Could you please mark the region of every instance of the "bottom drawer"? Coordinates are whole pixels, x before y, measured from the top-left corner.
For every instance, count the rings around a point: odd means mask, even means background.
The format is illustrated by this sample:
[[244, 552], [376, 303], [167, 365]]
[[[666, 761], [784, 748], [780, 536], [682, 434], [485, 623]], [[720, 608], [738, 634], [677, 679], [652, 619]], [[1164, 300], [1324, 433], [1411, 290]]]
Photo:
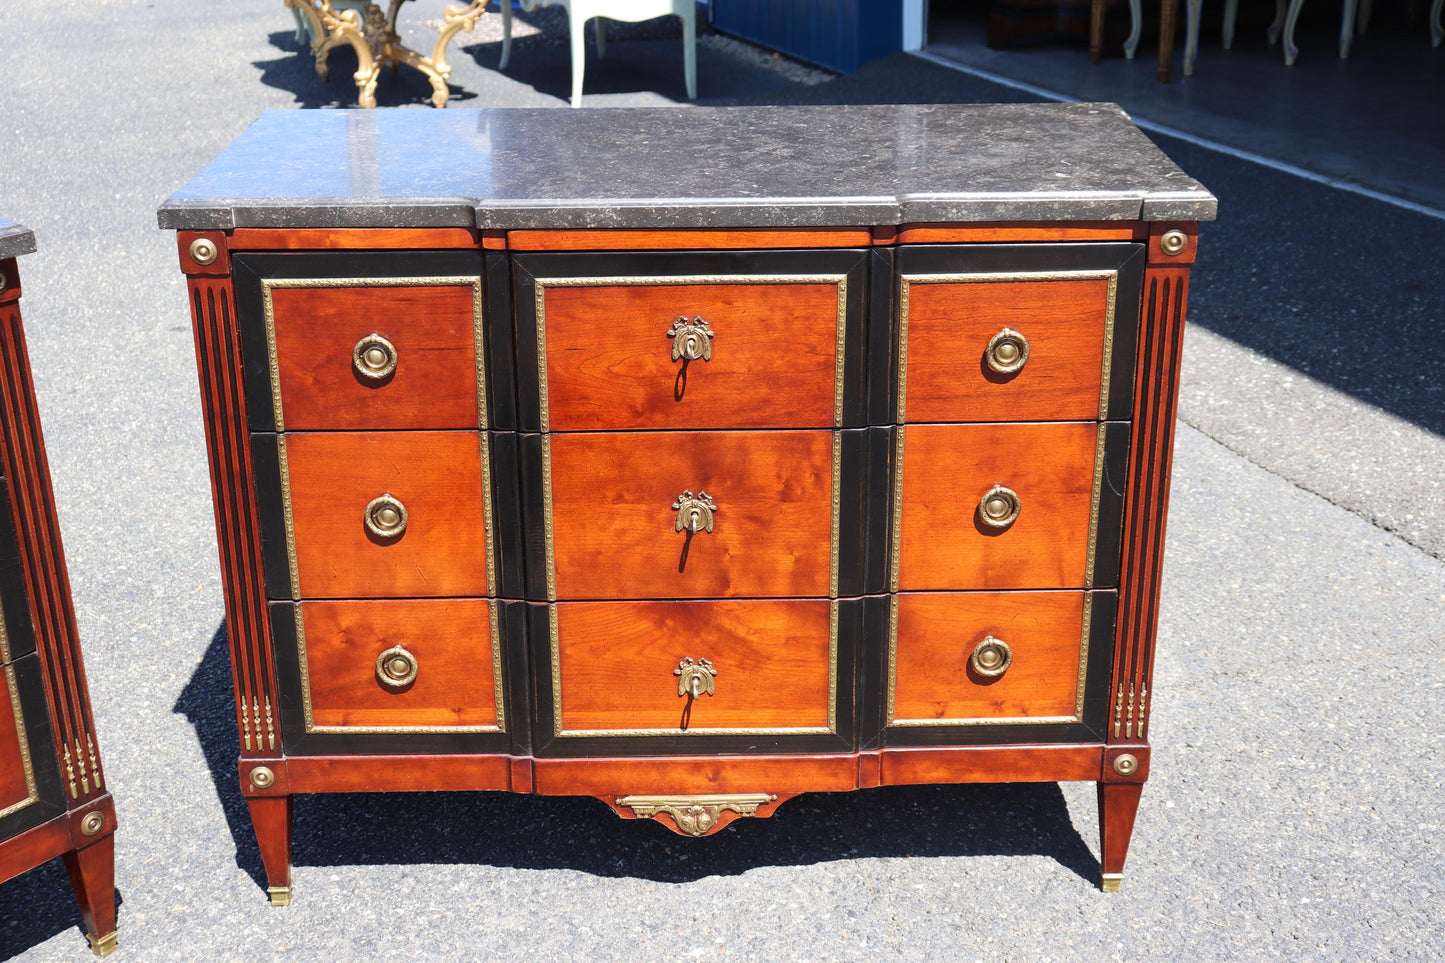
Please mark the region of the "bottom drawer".
[[836, 605], [825, 599], [567, 603], [553, 606], [554, 723], [559, 736], [776, 733], [830, 733], [836, 730]]
[[505, 732], [506, 710], [502, 650], [501, 603], [486, 599], [390, 599], [274, 603], [272, 617], [282, 694], [283, 740], [287, 751], [369, 750], [344, 739], [374, 735], [372, 751], [431, 751], [412, 743], [417, 735], [459, 736]]
[[957, 727], [1025, 727], [1031, 733], [1024, 738], [1049, 738], [1034, 727], [1100, 727], [1097, 710], [1106, 700], [1114, 621], [1114, 592], [1015, 591], [997, 592], [902, 593], [892, 598], [886, 718], [888, 728]]

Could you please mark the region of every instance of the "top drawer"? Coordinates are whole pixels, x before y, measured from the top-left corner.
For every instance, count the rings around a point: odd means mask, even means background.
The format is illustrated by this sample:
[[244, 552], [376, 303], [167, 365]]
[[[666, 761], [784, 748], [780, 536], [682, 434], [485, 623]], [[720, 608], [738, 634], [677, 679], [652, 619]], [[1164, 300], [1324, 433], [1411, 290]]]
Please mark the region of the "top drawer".
[[945, 246], [902, 249], [899, 254], [898, 305], [900, 336], [897, 420], [901, 422], [965, 422], [1123, 420], [1131, 417], [1134, 345], [1137, 337], [1144, 246], [1137, 244], [1062, 244]]
[[236, 258], [237, 301], [242, 321], [248, 412], [254, 430], [460, 429], [488, 427], [488, 379], [485, 367], [487, 318], [481, 256], [469, 251], [428, 255], [380, 254], [243, 255]]
[[862, 420], [862, 310], [867, 252], [846, 250], [610, 255], [586, 254], [519, 256], [514, 259], [523, 427], [557, 431], [579, 430], [838, 427]]

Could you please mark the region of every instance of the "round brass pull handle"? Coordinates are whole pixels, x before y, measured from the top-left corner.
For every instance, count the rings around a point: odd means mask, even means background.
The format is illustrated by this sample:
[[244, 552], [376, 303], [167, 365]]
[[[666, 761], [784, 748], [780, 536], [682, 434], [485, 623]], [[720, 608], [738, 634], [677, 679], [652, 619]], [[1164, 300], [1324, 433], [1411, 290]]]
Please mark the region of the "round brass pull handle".
[[985, 360], [989, 368], [998, 374], [1014, 374], [1023, 368], [1029, 357], [1029, 343], [1021, 333], [1005, 327], [990, 339], [985, 350]]
[[673, 674], [679, 677], [678, 686], [678, 697], [699, 698], [703, 695], [714, 696], [717, 671], [709, 660], [705, 659], [694, 660], [688, 657], [681, 660], [677, 669], [673, 670]]
[[690, 321], [684, 316], [676, 319], [665, 335], [672, 339], [671, 360], [676, 361], [681, 360], [688, 362], [697, 360], [710, 361], [712, 354], [711, 340], [715, 335], [706, 321], [700, 317], [695, 317]]
[[402, 690], [414, 683], [418, 673], [418, 665], [416, 657], [402, 646], [395, 646], [382, 652], [378, 657], [376, 663], [376, 673], [378, 681], [385, 687], [395, 690]]
[[670, 507], [677, 511], [675, 522], [675, 531], [680, 532], [686, 531], [691, 536], [701, 531], [711, 533], [715, 525], [714, 514], [720, 510], [711, 497], [703, 490], [694, 495], [690, 490], [684, 490]]
[[353, 365], [358, 375], [367, 380], [376, 382], [385, 381], [395, 372], [397, 364], [397, 351], [391, 342], [376, 332], [359, 340], [353, 350]]
[[989, 678], [1001, 677], [1011, 665], [1013, 657], [1011, 647], [1005, 642], [990, 635], [985, 637], [974, 649], [969, 661], [969, 666], [976, 674]]
[[404, 532], [408, 523], [408, 512], [400, 501], [389, 493], [385, 493], [369, 502], [364, 513], [364, 522], [368, 531], [379, 538], [390, 539], [399, 538]]
[[1021, 502], [1017, 493], [1007, 487], [996, 485], [983, 495], [979, 502], [978, 515], [983, 524], [989, 527], [1001, 529], [1009, 527], [1017, 518], [1021, 509]]

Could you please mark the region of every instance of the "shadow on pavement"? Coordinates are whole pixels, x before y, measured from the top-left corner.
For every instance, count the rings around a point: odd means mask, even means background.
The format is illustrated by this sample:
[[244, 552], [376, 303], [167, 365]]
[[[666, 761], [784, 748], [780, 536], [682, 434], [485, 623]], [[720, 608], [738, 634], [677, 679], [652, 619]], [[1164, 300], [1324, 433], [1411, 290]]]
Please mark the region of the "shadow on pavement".
[[[677, 835], [650, 820], [622, 820], [600, 801], [584, 797], [545, 797], [496, 792], [321, 794], [296, 796], [293, 839], [293, 864], [315, 866], [418, 864], [475, 864], [521, 869], [569, 869], [594, 875], [680, 883], [712, 876], [735, 876], [761, 867], [805, 865], [847, 859], [1047, 855], [1092, 884], [1097, 881], [1098, 861], [1071, 821], [1065, 799], [1056, 783], [898, 787], [834, 794], [806, 794], [786, 802], [771, 819], [740, 820], [716, 836], [695, 840]], [[195, 727], [237, 851], [237, 863], [264, 890], [265, 879], [247, 808], [239, 790], [236, 763], [238, 752], [227, 639], [223, 623], [175, 706]]]
[[[71, 956], [80, 960], [87, 944], [78, 904], [61, 859], [57, 858], [0, 885], [0, 905], [26, 907], [26, 913], [0, 921], [0, 961], [12, 959], [68, 930], [75, 942]], [[119, 924], [124, 926], [124, 914], [122, 909]]]

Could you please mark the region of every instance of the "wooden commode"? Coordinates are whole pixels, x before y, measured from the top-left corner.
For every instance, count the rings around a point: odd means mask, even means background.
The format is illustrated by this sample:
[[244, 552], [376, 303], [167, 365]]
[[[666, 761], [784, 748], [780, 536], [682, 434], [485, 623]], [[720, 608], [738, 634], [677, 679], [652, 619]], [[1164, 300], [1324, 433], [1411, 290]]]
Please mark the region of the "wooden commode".
[[160, 211], [161, 227], [176, 229], [194, 317], [241, 735], [241, 772], [275, 903], [290, 900], [290, 800], [296, 793], [476, 789], [597, 796], [626, 818], [654, 818], [684, 835], [708, 835], [738, 818], [768, 816], [797, 793], [925, 783], [1085, 780], [1099, 784], [1104, 889], [1117, 888], [1149, 758], [1150, 684], [1182, 325], [1197, 222], [1213, 218], [1216, 204], [1110, 105], [684, 109], [269, 112]]

